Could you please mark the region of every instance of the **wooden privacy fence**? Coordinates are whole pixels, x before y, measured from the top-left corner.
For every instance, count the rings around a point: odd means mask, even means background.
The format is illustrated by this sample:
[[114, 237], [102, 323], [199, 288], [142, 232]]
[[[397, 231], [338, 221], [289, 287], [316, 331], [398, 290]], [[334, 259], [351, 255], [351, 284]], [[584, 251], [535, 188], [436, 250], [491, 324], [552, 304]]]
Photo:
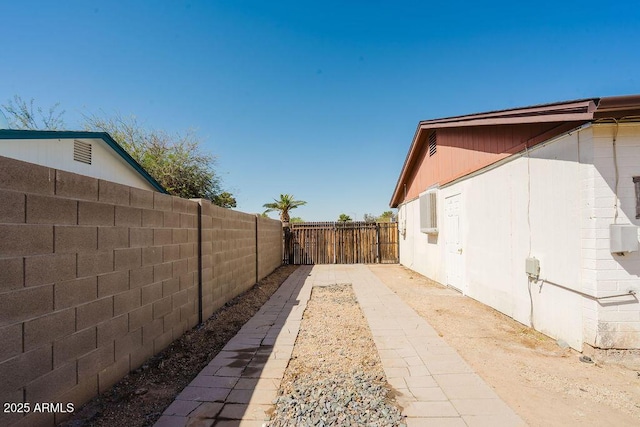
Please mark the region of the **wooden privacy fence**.
[[284, 264], [344, 264], [367, 263], [398, 263], [398, 228], [396, 223], [344, 222], [307, 222], [303, 223], [294, 223], [284, 230]]

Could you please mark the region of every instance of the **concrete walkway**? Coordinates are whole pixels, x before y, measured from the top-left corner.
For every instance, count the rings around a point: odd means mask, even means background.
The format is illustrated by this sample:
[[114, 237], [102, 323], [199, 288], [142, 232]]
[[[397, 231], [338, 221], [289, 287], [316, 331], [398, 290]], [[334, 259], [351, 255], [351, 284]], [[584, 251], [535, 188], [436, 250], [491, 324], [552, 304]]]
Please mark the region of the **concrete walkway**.
[[402, 406], [408, 427], [417, 426], [517, 426], [526, 425], [468, 365], [460, 356], [439, 337], [432, 327], [377, 278], [366, 265], [318, 265], [313, 267], [303, 266], [290, 276], [272, 297], [176, 399], [165, 411], [155, 426], [260, 426], [270, 417], [270, 410], [291, 355], [302, 317], [313, 287], [338, 283], [351, 283], [357, 298], [371, 329], [388, 381], [395, 390], [397, 402]]

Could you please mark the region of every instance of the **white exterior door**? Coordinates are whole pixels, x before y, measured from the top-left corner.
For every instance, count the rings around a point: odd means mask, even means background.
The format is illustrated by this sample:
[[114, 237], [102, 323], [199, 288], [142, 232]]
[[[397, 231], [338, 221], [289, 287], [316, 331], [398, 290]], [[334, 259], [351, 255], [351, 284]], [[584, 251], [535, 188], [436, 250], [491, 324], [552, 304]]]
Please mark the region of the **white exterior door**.
[[452, 287], [464, 293], [463, 282], [463, 274], [464, 266], [463, 261], [460, 224], [461, 206], [461, 193], [445, 198], [445, 237], [446, 265], [447, 285]]

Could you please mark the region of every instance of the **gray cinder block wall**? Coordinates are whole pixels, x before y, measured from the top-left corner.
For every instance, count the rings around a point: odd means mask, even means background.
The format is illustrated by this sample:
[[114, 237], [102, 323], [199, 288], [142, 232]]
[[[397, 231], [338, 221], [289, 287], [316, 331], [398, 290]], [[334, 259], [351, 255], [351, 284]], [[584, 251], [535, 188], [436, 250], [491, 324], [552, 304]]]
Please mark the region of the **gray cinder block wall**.
[[[0, 402], [19, 403], [73, 403], [76, 409], [94, 396], [107, 390], [116, 382], [198, 323], [200, 316], [205, 319], [225, 303], [249, 288], [280, 265], [282, 258], [282, 228], [280, 222], [218, 207], [205, 200], [187, 200], [6, 158], [0, 156]], [[0, 410], [0, 425], [55, 425], [69, 416], [64, 413], [6, 413]], [[200, 281], [202, 301], [198, 302]]]

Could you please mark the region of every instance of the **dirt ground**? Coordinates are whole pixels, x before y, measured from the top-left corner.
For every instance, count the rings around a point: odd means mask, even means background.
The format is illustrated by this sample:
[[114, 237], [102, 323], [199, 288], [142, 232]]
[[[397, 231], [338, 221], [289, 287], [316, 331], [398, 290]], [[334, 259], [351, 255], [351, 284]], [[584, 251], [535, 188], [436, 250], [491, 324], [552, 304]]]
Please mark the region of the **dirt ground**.
[[121, 427], [150, 426], [154, 424], [168, 405], [172, 403], [176, 395], [191, 381], [240, 329], [264, 304], [278, 288], [299, 266], [282, 266], [244, 293], [235, 298], [218, 310], [200, 326], [190, 330], [160, 353], [149, 360], [139, 369], [129, 374], [107, 392], [93, 399], [77, 411], [71, 419], [61, 425], [68, 427], [92, 426]]
[[571, 425], [590, 426], [640, 426], [640, 373], [617, 365], [588, 364], [578, 360], [581, 354], [573, 350], [560, 348], [554, 340], [527, 327], [485, 305], [445, 287], [401, 266], [371, 265], [371, 270], [401, 298], [434, 327], [439, 333], [476, 371], [496, 391], [499, 396], [531, 426], [567, 426]]

